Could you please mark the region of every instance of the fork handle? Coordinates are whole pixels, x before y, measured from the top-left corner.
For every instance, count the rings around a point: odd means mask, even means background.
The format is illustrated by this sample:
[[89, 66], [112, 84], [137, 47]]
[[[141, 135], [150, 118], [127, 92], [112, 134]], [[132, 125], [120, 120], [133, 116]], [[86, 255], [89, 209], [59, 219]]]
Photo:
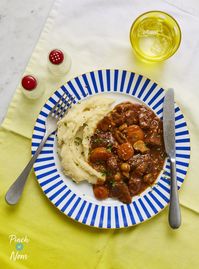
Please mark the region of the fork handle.
[[169, 216], [169, 223], [171, 228], [176, 229], [180, 227], [181, 223], [181, 217], [179, 201], [178, 195], [176, 171], [176, 163], [175, 159], [171, 158], [170, 157], [171, 165], [171, 182], [170, 197]]
[[22, 193], [26, 182], [29, 174], [33, 166], [45, 143], [50, 134], [51, 133], [46, 133], [43, 139], [39, 145], [35, 153], [32, 157], [31, 159], [19, 176], [16, 180], [10, 187], [7, 192], [5, 196], [5, 199], [8, 204], [12, 205], [16, 204], [21, 196]]

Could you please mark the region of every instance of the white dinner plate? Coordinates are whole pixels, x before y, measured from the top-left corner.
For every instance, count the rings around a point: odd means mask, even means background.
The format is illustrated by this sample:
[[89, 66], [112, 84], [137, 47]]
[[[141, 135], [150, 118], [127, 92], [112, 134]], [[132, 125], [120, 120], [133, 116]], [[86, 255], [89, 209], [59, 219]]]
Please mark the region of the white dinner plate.
[[[149, 219], [157, 214], [168, 205], [170, 193], [170, 164], [167, 158], [163, 170], [153, 186], [148, 188], [142, 194], [132, 197], [132, 204], [125, 204], [111, 198], [101, 201], [97, 200], [94, 196], [91, 185], [86, 182], [77, 184], [63, 174], [61, 169], [56, 147], [56, 135], [52, 134], [48, 139], [39, 156], [34, 165], [34, 170], [38, 181], [44, 193], [49, 199], [58, 209], [71, 218], [83, 224], [100, 228], [120, 228], [135, 225], [145, 221]], [[81, 75], [69, 81], [54, 93], [49, 99], [43, 107], [36, 121], [32, 138], [32, 153], [34, 153], [45, 133], [45, 122], [49, 112], [63, 93], [71, 94], [76, 98], [76, 102], [97, 94], [115, 98], [116, 101], [114, 105], [123, 101], [134, 101], [143, 103], [152, 109], [158, 117], [162, 119], [164, 91], [159, 85], [144, 76], [123, 70], [108, 70], [99, 70]], [[186, 122], [180, 109], [175, 103], [175, 123], [177, 182], [178, 188], [180, 188], [185, 178], [189, 164], [190, 154], [190, 140]]]

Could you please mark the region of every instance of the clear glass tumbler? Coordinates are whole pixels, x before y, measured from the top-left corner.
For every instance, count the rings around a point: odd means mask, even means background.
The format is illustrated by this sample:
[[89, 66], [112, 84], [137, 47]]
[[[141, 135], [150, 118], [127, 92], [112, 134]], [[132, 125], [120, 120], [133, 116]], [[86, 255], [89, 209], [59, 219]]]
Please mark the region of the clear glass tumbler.
[[141, 58], [146, 61], [156, 62], [165, 60], [172, 56], [176, 52], [179, 47], [181, 40], [181, 31], [179, 26], [177, 22], [173, 17], [166, 13], [161, 11], [149, 11], [139, 16], [133, 23], [130, 30], [130, 41], [136, 55], [137, 55]]

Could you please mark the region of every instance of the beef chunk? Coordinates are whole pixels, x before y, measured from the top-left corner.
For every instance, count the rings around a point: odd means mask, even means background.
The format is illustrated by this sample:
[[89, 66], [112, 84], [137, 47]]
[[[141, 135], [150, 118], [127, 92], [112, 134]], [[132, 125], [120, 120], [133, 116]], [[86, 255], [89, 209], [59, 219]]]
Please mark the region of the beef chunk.
[[144, 162], [151, 161], [151, 159], [150, 154], [137, 154], [135, 155], [131, 158], [128, 160], [129, 165], [130, 163], [131, 169], [135, 169], [139, 164]]
[[111, 119], [111, 117], [107, 116], [106, 116], [98, 123], [97, 128], [105, 132], [109, 130], [111, 130], [112, 126], [114, 125]]
[[159, 147], [163, 145], [163, 140], [161, 135], [157, 133], [151, 133], [153, 134], [148, 135], [145, 140], [146, 144], [150, 146], [155, 146]]
[[135, 104], [129, 103], [131, 102], [124, 102], [122, 103], [117, 105], [115, 108], [117, 112], [122, 113], [126, 111], [130, 110], [134, 108]]
[[119, 144], [125, 143], [127, 140], [125, 136], [121, 131], [117, 130], [115, 130], [114, 135], [114, 137]]
[[115, 111], [115, 112], [112, 113], [112, 119], [115, 125], [118, 126], [123, 125], [121, 124], [125, 123], [125, 116], [122, 114]]
[[121, 202], [129, 204], [130, 202], [131, 204], [131, 198], [129, 190], [126, 184], [122, 181], [118, 181], [117, 183], [116, 181], [112, 187], [111, 192], [111, 196], [120, 200]]
[[91, 138], [91, 147], [93, 148], [102, 147], [106, 147], [113, 146], [113, 145], [115, 141], [114, 137], [113, 137], [111, 132], [105, 132], [107, 133], [99, 132], [97, 133], [95, 133]]
[[142, 184], [142, 182], [141, 178], [137, 177], [132, 177], [129, 179], [129, 183], [128, 184], [130, 193], [132, 196], [138, 194], [140, 192]]
[[129, 110], [125, 112], [126, 123], [129, 125], [139, 124], [138, 123], [138, 114], [135, 112], [131, 110]]
[[134, 171], [135, 171], [135, 172], [138, 176], [142, 176], [149, 171], [150, 171], [150, 163], [146, 162], [143, 162], [141, 163], [136, 167]]
[[139, 124], [141, 128], [150, 128], [151, 121], [152, 121], [154, 117], [154, 113], [146, 108], [141, 108], [140, 111], [140, 113], [138, 117], [139, 117]]
[[153, 162], [149, 154], [143, 154], [145, 155], [138, 154], [136, 155], [134, 155], [131, 159], [127, 160], [131, 167], [131, 170], [136, 172], [137, 175], [141, 176], [145, 174], [150, 172], [153, 165]]
[[115, 172], [116, 171], [120, 170], [119, 169], [117, 161], [117, 159], [114, 155], [113, 157], [109, 158], [106, 163], [107, 167], [107, 169], [108, 169]]

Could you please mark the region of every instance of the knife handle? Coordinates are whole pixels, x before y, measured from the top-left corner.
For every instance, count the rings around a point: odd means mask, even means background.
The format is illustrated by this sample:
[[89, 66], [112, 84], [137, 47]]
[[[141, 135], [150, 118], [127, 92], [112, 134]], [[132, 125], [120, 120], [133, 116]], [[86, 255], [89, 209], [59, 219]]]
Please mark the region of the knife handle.
[[171, 180], [170, 197], [169, 216], [169, 223], [171, 228], [176, 229], [180, 227], [181, 223], [181, 217], [179, 201], [178, 194], [177, 182], [176, 171], [176, 162], [175, 158], [170, 158], [171, 164]]

